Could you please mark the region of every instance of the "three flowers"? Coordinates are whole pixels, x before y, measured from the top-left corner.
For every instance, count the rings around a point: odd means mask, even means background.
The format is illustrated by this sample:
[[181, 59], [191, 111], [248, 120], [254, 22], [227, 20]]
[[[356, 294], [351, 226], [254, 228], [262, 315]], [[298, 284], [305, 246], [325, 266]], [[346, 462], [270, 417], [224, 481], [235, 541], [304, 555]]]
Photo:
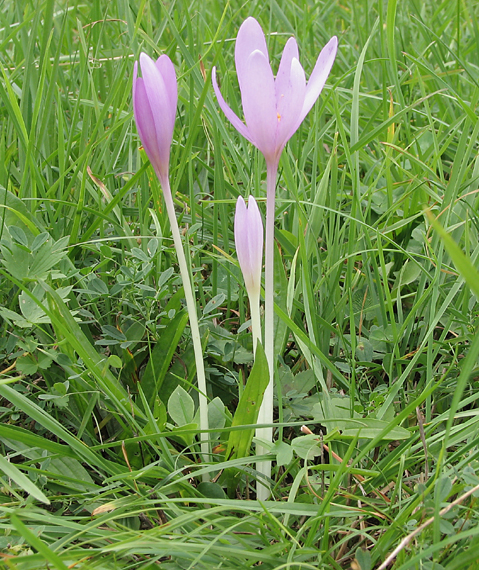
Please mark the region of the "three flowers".
[[[250, 16], [244, 21], [238, 32], [235, 49], [235, 60], [242, 101], [245, 123], [233, 112], [224, 99], [218, 86], [215, 67], [212, 71], [213, 86], [220, 107], [237, 131], [258, 148], [264, 156], [268, 166], [277, 167], [283, 148], [299, 127], [319, 96], [326, 81], [335, 59], [337, 48], [337, 38], [333, 37], [322, 50], [308, 82], [299, 60], [298, 46], [294, 36], [290, 38], [284, 48], [277, 74], [275, 79], [270, 65], [265, 36], [258, 22]], [[172, 141], [178, 96], [175, 71], [169, 56], [163, 55], [155, 62], [143, 52], [139, 57], [142, 77], [138, 77], [138, 64], [135, 62], [133, 85], [133, 101], [135, 121], [142, 144], [162, 185], [168, 177], [170, 149]], [[235, 242], [239, 260], [248, 291], [259, 286], [258, 269], [261, 265], [261, 256], [257, 252], [264, 242], [258, 239], [260, 219], [259, 211], [255, 203], [246, 209], [244, 201], [239, 197], [235, 219]]]
[[[265, 323], [264, 346], [268, 367], [269, 380], [259, 411], [256, 435], [259, 441], [272, 441], [273, 409], [274, 345], [274, 232], [275, 188], [278, 166], [283, 148], [299, 127], [321, 93], [335, 59], [338, 39], [334, 36], [322, 49], [308, 82], [300, 62], [297, 42], [292, 36], [285, 45], [276, 77], [271, 70], [265, 36], [258, 22], [250, 17], [240, 26], [235, 47], [235, 58], [245, 123], [235, 114], [223, 98], [216, 79], [216, 69], [211, 70], [213, 86], [220, 107], [237, 131], [258, 148], [265, 157], [267, 169], [267, 190], [265, 260]], [[168, 178], [170, 150], [173, 135], [178, 95], [175, 71], [172, 62], [165, 54], [155, 62], [142, 52], [140, 59], [142, 77], [138, 77], [138, 63], [134, 69], [133, 92], [134, 115], [141, 141], [162, 186], [182, 275], [195, 351], [199, 393], [201, 447], [204, 460], [208, 460], [208, 416], [203, 358], [193, 290], [181, 242]], [[260, 302], [263, 250], [263, 224], [258, 206], [253, 196], [249, 197], [248, 206], [241, 196], [237, 200], [234, 229], [236, 249], [250, 303], [254, 352], [261, 341]], [[263, 476], [257, 487], [257, 499], [266, 500], [270, 490], [263, 482], [271, 479], [271, 461], [257, 463], [257, 471]], [[267, 452], [258, 444], [256, 453], [260, 456]]]

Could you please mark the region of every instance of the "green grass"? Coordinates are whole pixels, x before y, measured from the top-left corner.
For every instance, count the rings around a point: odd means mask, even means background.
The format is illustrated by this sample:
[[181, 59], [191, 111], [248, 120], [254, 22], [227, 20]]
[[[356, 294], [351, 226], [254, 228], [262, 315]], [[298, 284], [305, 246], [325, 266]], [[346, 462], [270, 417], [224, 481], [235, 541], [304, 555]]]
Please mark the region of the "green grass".
[[[479, 9], [475, 2], [391, 1], [386, 3], [279, 0], [268, 2], [86, 2], [5, 1], [0, 16], [0, 555], [5, 569], [220, 569], [259, 567], [271, 569], [377, 569], [405, 538], [432, 517], [395, 556], [393, 569], [475, 569], [479, 542], [477, 493], [460, 498], [479, 482], [478, 191]], [[283, 153], [277, 191], [275, 344], [278, 367], [272, 501], [262, 505], [255, 500], [256, 474], [252, 457], [225, 457], [233, 416], [253, 359], [248, 302], [234, 250], [233, 217], [236, 196], [253, 193], [265, 213], [266, 177], [263, 157], [231, 127], [217, 106], [211, 86], [210, 69], [216, 64], [224, 97], [241, 117], [241, 103], [234, 65], [234, 40], [243, 19], [254, 15], [265, 29], [274, 70], [290, 34], [297, 38], [307, 78], [323, 45], [335, 33], [339, 38], [339, 54], [322, 95]], [[200, 464], [195, 366], [174, 247], [158, 183], [139, 142], [130, 103], [133, 63], [142, 50], [154, 57], [166, 52], [176, 65], [179, 101], [171, 160], [171, 183], [196, 288], [210, 403], [211, 462]], [[305, 423], [313, 435], [300, 432]]]

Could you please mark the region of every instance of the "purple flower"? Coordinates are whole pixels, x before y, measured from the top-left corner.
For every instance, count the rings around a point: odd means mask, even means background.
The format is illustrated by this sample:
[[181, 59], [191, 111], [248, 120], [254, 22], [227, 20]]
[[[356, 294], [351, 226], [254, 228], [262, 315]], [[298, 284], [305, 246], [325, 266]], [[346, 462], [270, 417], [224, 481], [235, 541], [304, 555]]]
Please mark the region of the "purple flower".
[[241, 196], [237, 199], [234, 226], [234, 232], [236, 249], [239, 262], [243, 275], [248, 295], [259, 299], [261, 283], [263, 248], [263, 224], [260, 212], [256, 202], [253, 196], [248, 197], [248, 207]]
[[146, 53], [141, 53], [140, 62], [142, 77], [137, 77], [138, 63], [134, 64], [133, 93], [133, 101], [134, 115], [139, 135], [144, 148], [156, 173], [162, 184], [168, 177], [170, 149], [172, 141], [177, 103], [177, 82], [174, 67], [169, 57], [165, 55], [160, 56], [155, 63]]
[[300, 63], [297, 42], [293, 37], [288, 40], [284, 49], [276, 78], [274, 78], [271, 68], [264, 34], [259, 24], [254, 18], [250, 17], [240, 27], [236, 41], [235, 54], [236, 67], [242, 100], [243, 109], [246, 126], [237, 116], [227, 104], [222, 96], [217, 84], [215, 67], [212, 73], [213, 86], [220, 106], [226, 116], [237, 130], [263, 153], [268, 164], [277, 164], [284, 146], [301, 124], [320, 94], [333, 64], [337, 49], [337, 38], [333, 37], [321, 52], [307, 84], [304, 71]]

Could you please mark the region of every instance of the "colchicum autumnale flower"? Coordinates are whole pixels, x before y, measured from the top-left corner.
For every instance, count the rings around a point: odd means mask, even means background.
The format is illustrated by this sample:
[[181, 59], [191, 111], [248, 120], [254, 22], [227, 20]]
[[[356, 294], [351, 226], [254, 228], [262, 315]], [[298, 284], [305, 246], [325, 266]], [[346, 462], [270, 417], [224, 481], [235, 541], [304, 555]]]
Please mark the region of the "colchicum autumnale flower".
[[[280, 157], [284, 146], [296, 131], [320, 95], [334, 62], [337, 50], [337, 38], [333, 37], [322, 50], [308, 82], [299, 60], [298, 46], [295, 38], [290, 38], [284, 48], [276, 79], [270, 66], [265, 36], [258, 22], [250, 17], [240, 26], [235, 47], [235, 60], [242, 101], [245, 124], [241, 121], [225, 101], [218, 87], [215, 67], [212, 72], [212, 82], [220, 107], [238, 132], [258, 148], [265, 157], [267, 170], [267, 196], [265, 246], [265, 350], [269, 371], [269, 382], [259, 414], [259, 423], [272, 425], [270, 427], [257, 429], [257, 437], [272, 442], [273, 398], [273, 381], [275, 365], [274, 344], [274, 238], [275, 192], [277, 174]], [[271, 462], [257, 463], [257, 469], [268, 479], [271, 474]], [[270, 493], [265, 485], [259, 483], [257, 498], [264, 501]], [[266, 451], [258, 446], [257, 455]]]
[[138, 132], [144, 148], [156, 173], [162, 184], [168, 178], [170, 150], [173, 135], [178, 98], [176, 74], [170, 58], [166, 55], [162, 55], [155, 62], [143, 52], [140, 56], [140, 62], [142, 77], [137, 77], [138, 67], [138, 61], [134, 65], [133, 92], [133, 100], [134, 114]]
[[253, 332], [253, 344], [255, 350], [257, 342], [261, 339], [260, 314], [259, 309], [263, 252], [263, 223], [257, 203], [253, 196], [249, 197], [247, 207], [244, 200], [241, 196], [237, 200], [234, 225], [235, 244], [239, 263], [242, 271], [250, 303], [251, 316]]
[[140, 139], [162, 187], [181, 274], [187, 306], [193, 343], [197, 373], [199, 394], [201, 451], [205, 461], [209, 459], [207, 402], [206, 395], [206, 383], [202, 348], [198, 322], [196, 303], [177, 220], [169, 180], [169, 165], [170, 151], [173, 135], [178, 96], [175, 69], [169, 57], [165, 55], [160, 56], [155, 63], [148, 55], [141, 53], [140, 58], [142, 77], [138, 77], [138, 65], [135, 61], [133, 84], [133, 101], [134, 115]]
[[215, 67], [212, 73], [213, 86], [220, 106], [226, 116], [237, 130], [263, 153], [268, 163], [278, 162], [284, 146], [298, 128], [319, 96], [326, 81], [335, 59], [337, 48], [337, 38], [333, 37], [321, 52], [308, 82], [306, 82], [304, 71], [300, 63], [297, 43], [294, 37], [289, 38], [284, 49], [276, 78], [274, 78], [269, 60], [265, 37], [260, 25], [254, 18], [250, 17], [240, 26], [235, 47], [235, 60], [246, 125], [241, 121], [224, 100], [218, 87]]

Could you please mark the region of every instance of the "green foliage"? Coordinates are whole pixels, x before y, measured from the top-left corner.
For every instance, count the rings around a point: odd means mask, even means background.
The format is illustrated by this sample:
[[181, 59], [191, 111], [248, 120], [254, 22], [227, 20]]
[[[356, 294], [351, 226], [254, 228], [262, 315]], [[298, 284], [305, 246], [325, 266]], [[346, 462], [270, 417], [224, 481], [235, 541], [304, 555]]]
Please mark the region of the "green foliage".
[[[269, 382], [268, 365], [262, 344], [258, 343], [255, 354], [255, 361], [245, 385], [232, 420], [232, 427], [254, 425], [257, 423], [259, 411], [263, 400], [264, 393]], [[253, 437], [254, 430], [252, 427], [230, 432], [226, 454], [226, 458], [240, 458], [249, 455], [249, 451]]]

